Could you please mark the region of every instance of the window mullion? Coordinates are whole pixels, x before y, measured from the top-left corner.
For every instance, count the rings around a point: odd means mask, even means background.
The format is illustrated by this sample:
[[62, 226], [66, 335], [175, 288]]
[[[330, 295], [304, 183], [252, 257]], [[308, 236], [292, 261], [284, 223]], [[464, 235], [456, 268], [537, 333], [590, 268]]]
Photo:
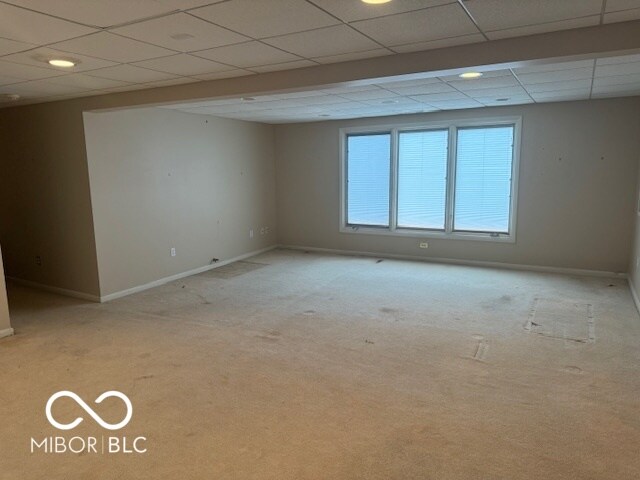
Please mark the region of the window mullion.
[[391, 231], [395, 231], [397, 228], [398, 206], [398, 143], [398, 129], [392, 129], [391, 134], [391, 172], [390, 179], [391, 177], [390, 186], [390, 223], [389, 227]]
[[446, 199], [445, 232], [450, 234], [453, 230], [453, 224], [455, 205], [455, 170], [456, 158], [457, 136], [457, 128], [454, 126], [449, 126], [449, 140], [447, 160], [447, 170]]

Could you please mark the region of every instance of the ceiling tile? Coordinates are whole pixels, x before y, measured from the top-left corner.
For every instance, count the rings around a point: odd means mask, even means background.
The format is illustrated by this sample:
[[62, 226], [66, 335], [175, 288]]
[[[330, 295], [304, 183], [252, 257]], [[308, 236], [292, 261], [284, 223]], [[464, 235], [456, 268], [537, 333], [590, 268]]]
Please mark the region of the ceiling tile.
[[269, 72], [278, 71], [288, 70], [307, 67], [314, 66], [318, 64], [309, 60], [296, 60], [298, 61], [287, 62], [268, 65], [252, 67], [250, 67], [251, 70], [258, 73], [265, 73]]
[[169, 55], [175, 52], [166, 49], [120, 36], [105, 32], [101, 32], [84, 37], [55, 44], [51, 47], [64, 51], [125, 63]]
[[396, 98], [400, 96], [395, 93], [381, 88], [377, 88], [373, 90], [362, 91], [358, 92], [344, 93], [338, 94], [343, 98], [348, 99], [346, 100], [361, 101], [379, 99], [392, 98]]
[[640, 86], [640, 73], [636, 74], [633, 74], [617, 76], [597, 77], [594, 80], [593, 84], [594, 88], [599, 87], [614, 85], [629, 85], [631, 84]]
[[392, 16], [354, 22], [353, 26], [360, 31], [384, 45], [389, 46], [436, 40], [470, 34], [479, 32], [462, 7], [456, 3]]
[[566, 20], [593, 15], [600, 15], [602, 7], [602, 0], [507, 0], [465, 0], [465, 5], [475, 19], [482, 30], [486, 32], [490, 31]]
[[618, 56], [610, 57], [606, 57], [600, 58], [596, 60], [596, 65], [600, 66], [601, 65], [606, 65], [623, 63], [627, 63], [640, 62], [640, 54], [634, 54], [630, 55]]
[[606, 5], [606, 12], [612, 12], [631, 9], [640, 8], [640, 0], [607, 0]]
[[332, 0], [310, 0], [315, 4], [344, 21], [349, 22], [367, 19], [412, 11], [445, 4], [453, 2], [450, 0], [405, 0], [377, 5], [368, 5], [358, 1]]
[[465, 35], [437, 40], [399, 45], [392, 46], [392, 50], [398, 53], [404, 53], [450, 47], [474, 43], [480, 43], [486, 41], [482, 34], [477, 33], [475, 34]]
[[451, 110], [473, 108], [478, 108], [483, 106], [482, 104], [474, 100], [470, 99], [466, 100], [463, 99], [459, 100], [441, 101], [435, 102], [431, 102], [430, 105], [443, 110]]
[[20, 52], [35, 47], [36, 45], [31, 44], [3, 38], [0, 38], [0, 56], [11, 54], [16, 52]]
[[161, 72], [126, 64], [122, 64], [111, 67], [94, 70], [87, 73], [89, 75], [102, 78], [126, 82], [137, 83], [145, 83], [155, 81], [167, 80], [175, 78], [176, 76], [172, 74]]
[[255, 73], [246, 70], [240, 69], [235, 69], [226, 71], [197, 75], [193, 75], [200, 80], [215, 80], [219, 79], [239, 77], [253, 74]]
[[[420, 86], [431, 83], [443, 83], [440, 79], [434, 76], [421, 78], [415, 74], [412, 74], [404, 76], [389, 77], [389, 81], [385, 81], [385, 79], [378, 79], [376, 85], [389, 89], [395, 89], [395, 87], [403, 87]], [[424, 93], [433, 93], [431, 92], [421, 92]]]
[[533, 99], [528, 95], [509, 96], [498, 97], [476, 98], [475, 100], [481, 103], [486, 106], [497, 106], [516, 105], [520, 105], [534, 103]]
[[354, 52], [336, 55], [325, 56], [321, 57], [317, 57], [312, 60], [323, 64], [336, 63], [347, 61], [357, 60], [389, 55], [393, 53], [389, 50], [382, 48], [378, 49], [370, 50], [359, 52]]
[[65, 74], [60, 71], [26, 65], [0, 60], [0, 74], [25, 80], [30, 80], [41, 79]]
[[110, 31], [120, 35], [179, 51], [184, 52], [199, 50], [242, 42], [249, 39], [244, 36], [184, 13], [178, 13], [117, 28]]
[[58, 17], [64, 18], [87, 25], [102, 27], [107, 27], [163, 14], [173, 11], [176, 7], [153, 0], [119, 0], [116, 6], [114, 0], [107, 1], [103, 0], [6, 0], [10, 3]]
[[376, 43], [345, 25], [331, 27], [276, 37], [265, 40], [265, 42], [279, 48], [306, 58], [315, 58], [325, 56], [342, 54], [375, 49], [380, 47]]
[[[24, 80], [19, 78], [0, 74], [0, 86], [2, 86], [17, 83], [24, 81]], [[6, 92], [2, 92], [0, 93], [4, 93]]]
[[186, 54], [180, 54], [138, 62], [134, 65], [163, 72], [186, 76], [195, 75], [199, 75], [229, 70], [231, 70], [233, 67], [215, 62], [202, 58]]
[[548, 63], [528, 66], [513, 69], [516, 74], [538, 73], [543, 72], [581, 68], [593, 68], [594, 60], [590, 59], [591, 60], [585, 60], [577, 61]]
[[[50, 48], [44, 47], [35, 49], [6, 56], [2, 60], [7, 60], [12, 62], [40, 67], [58, 71], [65, 73], [76, 73], [99, 68], [115, 65], [115, 62], [76, 54], [71, 54]], [[73, 61], [77, 64], [71, 68], [56, 67], [48, 64], [49, 59], [68, 59]]]
[[[455, 89], [447, 84], [436, 79], [436, 82], [424, 83], [405, 87], [392, 85], [382, 84], [383, 87], [401, 95], [417, 95], [428, 94], [443, 93], [455, 91]], [[399, 82], [395, 85], [401, 85]]]
[[93, 90], [113, 88], [127, 85], [127, 83], [125, 82], [108, 79], [94, 77], [84, 74], [77, 73], [79, 74], [70, 74], [47, 79], [47, 82], [55, 84], [78, 88], [85, 90]]
[[420, 102], [411, 98], [405, 97], [397, 97], [399, 98], [387, 99], [380, 99], [366, 100], [361, 102], [368, 105], [377, 106], [384, 106], [391, 105], [395, 107], [402, 108], [410, 108], [408, 107], [417, 108], [422, 108], [423, 106]]
[[457, 74], [455, 75], [439, 76], [440, 79], [447, 82], [458, 82], [463, 81], [468, 84], [479, 83], [483, 83], [478, 80], [486, 80], [491, 78], [504, 77], [512, 77], [512, 73], [510, 69], [489, 70], [485, 70], [479, 69], [477, 70], [483, 73], [482, 78], [478, 79], [470, 79], [462, 80]]
[[475, 99], [480, 98], [501, 98], [505, 97], [528, 96], [527, 91], [523, 88], [519, 86], [512, 86], [514, 87], [491, 88], [487, 88], [483, 89], [473, 90], [466, 92], [467, 95]]
[[600, 21], [600, 15], [596, 16], [591, 16], [568, 20], [518, 27], [486, 32], [486, 35], [492, 40], [545, 33], [550, 32], [598, 25]]
[[11, 86], [11, 93], [16, 93], [25, 96], [44, 96], [70, 94], [76, 93], [89, 90], [88, 88], [77, 87], [57, 84], [44, 80], [35, 80], [12, 85]]
[[196, 52], [193, 54], [207, 59], [241, 68], [246, 67], [251, 67], [300, 60], [300, 57], [297, 56], [257, 41], [243, 43]]
[[640, 8], [636, 8], [638, 9], [626, 10], [617, 12], [607, 13], [604, 16], [604, 24], [622, 22], [640, 19]]
[[[95, 29], [58, 19], [3, 3], [0, 3], [0, 37], [17, 41], [38, 45], [50, 43], [59, 41], [88, 34], [96, 31]], [[53, 4], [58, 3], [47, 0], [47, 3]]]
[[216, 4], [191, 11], [190, 13], [204, 19], [254, 38], [262, 38], [281, 35], [334, 25], [339, 23], [339, 21], [308, 2], [297, 0], [274, 0], [266, 1], [244, 0], [232, 0]]
[[598, 77], [611, 76], [615, 76], [640, 73], [640, 62], [634, 62], [632, 63], [625, 63], [605, 65], [597, 65], [595, 71], [595, 76]]
[[551, 82], [526, 85], [526, 89], [530, 94], [552, 92], [564, 90], [587, 89], [591, 88], [592, 80], [590, 79], [582, 79], [582, 80]]
[[492, 88], [511, 87], [520, 85], [512, 75], [507, 75], [509, 76], [487, 77], [470, 80], [463, 80], [459, 79], [454, 81], [450, 81], [449, 84], [453, 86], [457, 89], [465, 92], [479, 89]]
[[561, 70], [536, 73], [518, 74], [518, 78], [523, 85], [528, 85], [542, 83], [565, 81], [570, 81], [586, 79], [591, 79], [593, 75], [593, 68], [579, 68], [575, 69]]
[[605, 93], [631, 94], [631, 92], [640, 92], [640, 86], [639, 82], [634, 84], [603, 85], [594, 86], [592, 92], [598, 95]]
[[174, 9], [186, 10], [216, 3], [220, 3], [228, 0], [155, 0], [160, 3], [171, 7]]
[[590, 88], [579, 88], [577, 89], [569, 89], [558, 91], [551, 92], [531, 93], [531, 95], [536, 102], [541, 101], [554, 101], [569, 100], [588, 99], [590, 94]]
[[456, 100], [468, 100], [467, 96], [460, 92], [454, 91], [450, 92], [430, 94], [424, 95], [414, 95], [410, 97], [419, 102], [431, 104], [432, 102], [436, 102]]

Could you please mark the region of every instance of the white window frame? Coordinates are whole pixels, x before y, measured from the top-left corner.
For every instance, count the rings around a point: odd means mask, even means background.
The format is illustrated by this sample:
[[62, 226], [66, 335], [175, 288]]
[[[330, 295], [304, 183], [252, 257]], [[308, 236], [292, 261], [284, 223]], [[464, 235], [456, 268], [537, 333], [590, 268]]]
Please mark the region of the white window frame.
[[[518, 116], [492, 117], [434, 122], [426, 122], [341, 128], [339, 132], [340, 138], [340, 218], [339, 229], [341, 233], [379, 235], [406, 237], [469, 240], [515, 243], [516, 237], [517, 211], [522, 117]], [[453, 219], [455, 207], [455, 171], [457, 159], [457, 130], [469, 127], [486, 127], [514, 125], [514, 133], [509, 227], [507, 233], [465, 232], [453, 230]], [[397, 223], [398, 173], [398, 144], [399, 132], [410, 131], [448, 129], [448, 164], [446, 204], [445, 209], [445, 231], [411, 228], [398, 228]], [[389, 227], [380, 227], [353, 225], [347, 225], [347, 135], [352, 134], [379, 134], [391, 133], [390, 207]]]

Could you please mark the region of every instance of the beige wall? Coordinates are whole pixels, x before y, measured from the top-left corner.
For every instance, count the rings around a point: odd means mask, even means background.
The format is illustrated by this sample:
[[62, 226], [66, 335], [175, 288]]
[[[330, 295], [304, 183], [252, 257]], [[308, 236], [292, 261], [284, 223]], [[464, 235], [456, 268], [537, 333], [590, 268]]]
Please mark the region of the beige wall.
[[[166, 109], [150, 108], [106, 113], [85, 113], [85, 129], [101, 291], [104, 296], [208, 265], [214, 257], [222, 261], [276, 244], [274, 131], [273, 126], [184, 113]], [[269, 234], [259, 234], [262, 227], [269, 227]], [[177, 256], [170, 257], [171, 247], [176, 248]], [[249, 229], [255, 230], [253, 240], [249, 236]]]
[[[60, 102], [0, 110], [0, 241], [3, 246], [7, 275], [42, 284], [92, 295], [99, 293], [96, 257], [82, 119], [82, 110], [77, 102]], [[36, 265], [36, 256], [41, 256], [41, 265]]]
[[2, 256], [2, 252], [0, 250], [0, 337], [5, 336], [11, 328], [9, 314], [8, 303], [6, 291]]
[[[628, 267], [628, 272], [630, 285], [636, 295], [636, 299], [640, 299], [640, 178], [639, 176], [635, 196], [635, 203], [634, 207], [637, 211], [632, 223], [634, 228], [633, 237], [633, 245]], [[640, 164], [640, 149], [636, 156]], [[640, 304], [636, 306], [640, 309]]]
[[[328, 122], [279, 126], [276, 131], [279, 236], [281, 244], [346, 250], [485, 261], [618, 272], [626, 272], [631, 252], [640, 131], [639, 100], [634, 98], [598, 101], [546, 104], [425, 114], [408, 117]], [[395, 121], [406, 122], [425, 120], [486, 117], [500, 115], [521, 115], [523, 120], [517, 226], [517, 242], [513, 244], [476, 241], [429, 239], [429, 250], [418, 249], [419, 239], [344, 233], [339, 233], [339, 127], [385, 124]]]

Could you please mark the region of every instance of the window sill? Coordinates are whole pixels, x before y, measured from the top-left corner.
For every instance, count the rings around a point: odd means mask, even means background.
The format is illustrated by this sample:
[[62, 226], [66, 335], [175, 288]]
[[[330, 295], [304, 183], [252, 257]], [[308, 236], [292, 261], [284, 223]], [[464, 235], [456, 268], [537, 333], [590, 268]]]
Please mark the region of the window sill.
[[450, 233], [438, 231], [402, 229], [391, 230], [383, 227], [349, 226], [342, 226], [339, 233], [388, 236], [414, 238], [429, 238], [447, 240], [485, 241], [499, 243], [516, 243], [515, 235], [503, 234], [497, 236], [493, 236], [488, 233], [462, 232], [452, 232]]

